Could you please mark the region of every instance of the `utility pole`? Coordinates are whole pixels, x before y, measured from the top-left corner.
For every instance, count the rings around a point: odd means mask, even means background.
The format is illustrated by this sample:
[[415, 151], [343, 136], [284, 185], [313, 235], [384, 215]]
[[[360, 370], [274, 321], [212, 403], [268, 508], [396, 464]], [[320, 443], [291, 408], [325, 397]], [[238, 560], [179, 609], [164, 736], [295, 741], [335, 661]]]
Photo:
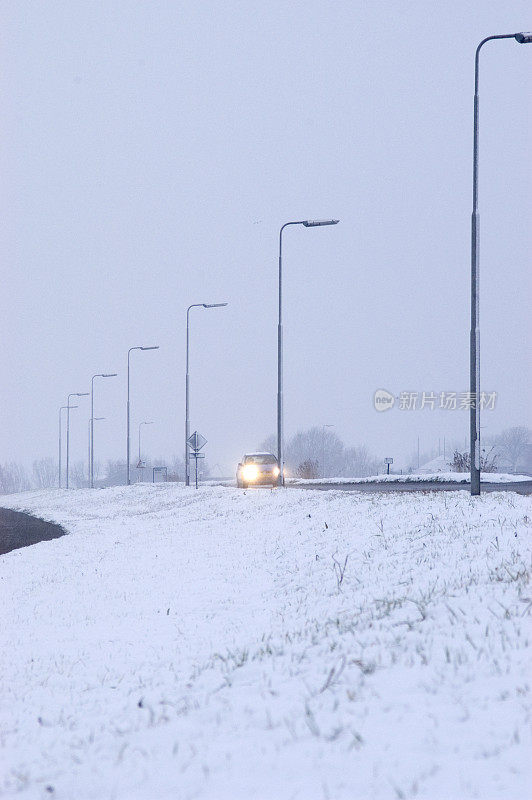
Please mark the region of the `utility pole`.
[[190, 408], [189, 398], [190, 392], [189, 365], [189, 353], [190, 325], [189, 318], [191, 308], [202, 307], [206, 309], [225, 307], [229, 304], [225, 302], [223, 303], [213, 303], [209, 304], [203, 303], [198, 303], [192, 304], [187, 308], [186, 317], [186, 365], [185, 388], [185, 448], [184, 455], [185, 483], [186, 487], [190, 485], [190, 461], [188, 441], [190, 433], [190, 416], [189, 412]]
[[141, 350], [143, 351], [159, 349], [159, 346], [135, 346], [128, 349], [127, 366], [127, 420], [126, 424], [127, 428], [127, 440], [126, 449], [127, 453], [126, 458], [126, 482], [129, 486], [131, 482], [130, 477], [130, 355], [133, 350]]
[[95, 421], [94, 412], [94, 379], [98, 377], [107, 378], [112, 377], [116, 377], [117, 373], [99, 373], [92, 376], [91, 381], [91, 406], [90, 429], [90, 484], [90, 488], [94, 488], [94, 419]]
[[473, 205], [471, 221], [471, 315], [470, 338], [470, 467], [471, 495], [480, 495], [480, 335], [479, 312], [479, 257], [480, 223], [478, 200], [479, 108], [479, 59], [480, 51], [484, 44], [491, 40], [513, 38], [519, 43], [532, 43], [532, 32], [521, 32], [510, 34], [494, 35], [484, 38], [476, 48], [475, 59], [473, 139]]
[[278, 376], [277, 385], [277, 450], [279, 471], [278, 486], [284, 486], [284, 444], [283, 440], [284, 434], [283, 373], [283, 334], [282, 313], [283, 309], [282, 302], [282, 239], [284, 228], [293, 225], [302, 225], [308, 228], [333, 225], [338, 224], [339, 220], [331, 219], [323, 220], [304, 220], [287, 222], [281, 226], [279, 233], [278, 283], [278, 320], [277, 372]]
[[[61, 483], [62, 485], [62, 419], [61, 412], [69, 407], [67, 406], [62, 406], [59, 410], [59, 425], [58, 448], [59, 448], [58, 455], [58, 489], [62, 488]], [[70, 408], [77, 408], [77, 406], [70, 406]]]

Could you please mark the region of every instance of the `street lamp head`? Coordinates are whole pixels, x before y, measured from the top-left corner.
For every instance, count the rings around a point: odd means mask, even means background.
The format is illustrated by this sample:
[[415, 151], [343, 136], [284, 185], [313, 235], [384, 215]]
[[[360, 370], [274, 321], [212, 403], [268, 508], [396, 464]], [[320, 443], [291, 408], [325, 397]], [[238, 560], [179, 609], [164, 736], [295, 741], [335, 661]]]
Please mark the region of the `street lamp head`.
[[313, 227], [320, 226], [333, 225], [338, 224], [339, 220], [331, 219], [325, 220], [306, 220], [301, 223], [306, 227]]
[[89, 396], [90, 393], [86, 392], [88, 393], [73, 393], [73, 396], [77, 396], [80, 397], [85, 396]]
[[519, 32], [521, 33], [516, 33], [514, 36], [515, 40], [519, 43], [532, 43], [532, 32]]
[[70, 410], [78, 408], [78, 406], [76, 405], [70, 405], [68, 406], [62, 407]]
[[224, 307], [228, 305], [228, 303], [218, 303], [214, 304], [202, 304], [204, 308], [211, 308], [220, 307]]
[[151, 350], [159, 349], [159, 346], [143, 346], [138, 349], [140, 349], [144, 351]]
[[109, 374], [101, 374], [101, 377], [107, 378], [108, 377], [113, 377], [117, 376], [117, 373], [113, 373]]

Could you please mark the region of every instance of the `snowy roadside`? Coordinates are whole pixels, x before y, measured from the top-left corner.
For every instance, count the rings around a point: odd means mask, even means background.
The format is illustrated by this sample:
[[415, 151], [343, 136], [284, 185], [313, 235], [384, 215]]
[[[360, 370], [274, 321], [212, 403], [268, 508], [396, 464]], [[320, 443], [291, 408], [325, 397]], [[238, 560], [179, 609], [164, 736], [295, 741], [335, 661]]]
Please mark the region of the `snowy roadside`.
[[[389, 474], [382, 474], [361, 478], [342, 478], [338, 477], [311, 479], [291, 479], [289, 483], [293, 485], [332, 484], [345, 484], [391, 482], [428, 482], [469, 483], [470, 478], [469, 473], [445, 472], [438, 472], [434, 473]], [[528, 481], [532, 480], [532, 476], [501, 473], [481, 473], [481, 482], [494, 483], [508, 483]]]
[[7, 796], [139, 800], [166, 798], [214, 800], [344, 800], [356, 798], [507, 798], [525, 800], [530, 784], [530, 691], [527, 669], [529, 658], [531, 499], [507, 492], [472, 498], [467, 493], [389, 494], [253, 490], [204, 487], [196, 492], [171, 484], [141, 485], [96, 491], [27, 493], [2, 499], [2, 505], [32, 512], [63, 525], [71, 535], [0, 556], [0, 580], [4, 621], [0, 657], [2, 680], [1, 791]]

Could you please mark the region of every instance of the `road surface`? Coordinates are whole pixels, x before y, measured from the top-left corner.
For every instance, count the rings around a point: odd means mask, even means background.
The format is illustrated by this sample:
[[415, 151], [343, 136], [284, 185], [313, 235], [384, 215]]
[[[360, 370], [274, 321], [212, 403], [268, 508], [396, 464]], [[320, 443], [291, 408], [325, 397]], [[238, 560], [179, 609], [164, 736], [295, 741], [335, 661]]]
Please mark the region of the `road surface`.
[[[287, 488], [298, 488], [324, 490], [355, 491], [371, 493], [380, 492], [451, 491], [470, 490], [470, 483], [465, 483], [434, 481], [412, 481], [408, 482], [390, 481], [391, 482], [339, 483], [297, 484], [286, 484]], [[512, 491], [524, 495], [532, 495], [532, 480], [506, 483], [481, 483], [481, 492]]]
[[53, 539], [65, 535], [66, 531], [61, 526], [48, 522], [25, 513], [4, 508], [0, 508], [0, 556], [12, 550], [31, 545], [41, 541]]

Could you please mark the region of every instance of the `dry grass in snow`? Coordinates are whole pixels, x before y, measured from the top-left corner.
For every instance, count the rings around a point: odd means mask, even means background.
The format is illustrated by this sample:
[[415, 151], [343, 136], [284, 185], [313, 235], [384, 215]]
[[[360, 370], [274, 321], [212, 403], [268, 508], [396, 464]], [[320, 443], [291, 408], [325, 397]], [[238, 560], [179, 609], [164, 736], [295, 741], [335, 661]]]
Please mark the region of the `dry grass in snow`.
[[524, 800], [529, 787], [530, 721], [530, 554], [531, 505], [529, 498], [503, 492], [472, 498], [466, 493], [367, 494], [298, 490], [246, 492], [211, 486], [197, 492], [172, 485], [141, 485], [99, 491], [41, 492], [3, 498], [4, 505], [28, 510], [65, 525], [71, 535], [0, 556], [0, 581], [4, 621], [0, 657], [2, 680], [1, 790], [5, 796], [142, 800], [230, 800], [347, 800], [373, 798], [451, 800], [470, 798]]

